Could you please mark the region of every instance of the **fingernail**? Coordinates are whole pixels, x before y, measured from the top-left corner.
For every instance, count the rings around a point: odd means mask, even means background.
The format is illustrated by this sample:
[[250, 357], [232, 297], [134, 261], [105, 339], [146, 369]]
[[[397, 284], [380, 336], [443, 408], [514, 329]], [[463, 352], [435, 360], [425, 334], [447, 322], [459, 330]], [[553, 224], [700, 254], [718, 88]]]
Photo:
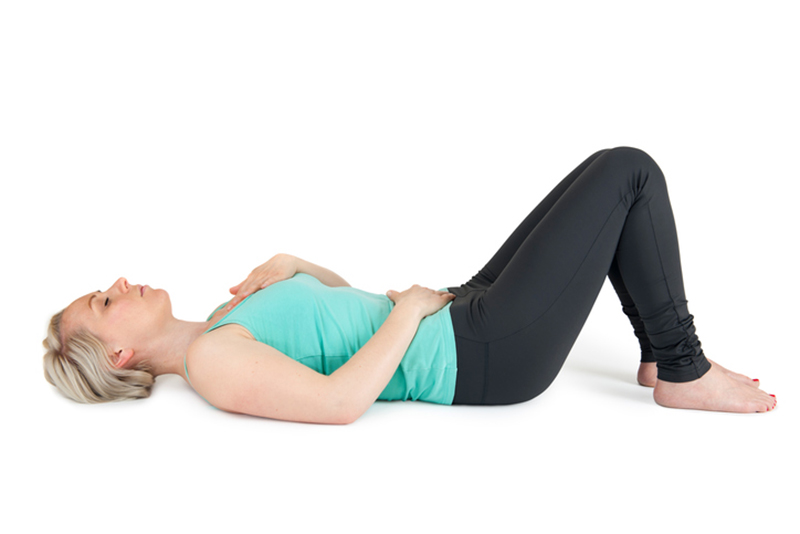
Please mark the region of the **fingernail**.
[[757, 382], [760, 380], [758, 379], [752, 379], [753, 381]]
[[774, 394], [770, 394], [771, 397], [776, 398]]

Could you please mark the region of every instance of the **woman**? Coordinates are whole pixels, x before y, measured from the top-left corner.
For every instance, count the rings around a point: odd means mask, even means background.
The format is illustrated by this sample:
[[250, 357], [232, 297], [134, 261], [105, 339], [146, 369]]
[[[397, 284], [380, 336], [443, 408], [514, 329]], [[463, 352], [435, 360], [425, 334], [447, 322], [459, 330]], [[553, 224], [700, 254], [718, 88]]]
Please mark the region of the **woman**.
[[664, 176], [655, 162], [642, 150], [622, 146], [596, 152], [571, 172], [526, 218], [482, 270], [466, 283], [440, 292], [418, 286], [380, 296], [357, 290], [331, 271], [288, 255], [279, 254], [254, 271], [245, 281], [231, 289], [234, 298], [201, 323], [175, 320], [167, 292], [118, 280], [109, 290], [86, 294], [53, 318], [45, 343], [45, 377], [69, 397], [82, 402], [99, 402], [147, 396], [155, 375], [179, 373], [210, 403], [224, 410], [286, 420], [326, 423], [350, 423], [363, 414], [376, 399], [410, 399], [449, 404], [505, 404], [526, 401], [543, 392], [555, 378], [590, 312], [606, 276], [610, 278], [641, 346], [640, 384], [654, 387], [655, 402], [667, 407], [736, 412], [766, 412], [776, 407], [776, 398], [760, 390], [758, 381], [729, 371], [705, 358], [684, 295], [677, 236]]

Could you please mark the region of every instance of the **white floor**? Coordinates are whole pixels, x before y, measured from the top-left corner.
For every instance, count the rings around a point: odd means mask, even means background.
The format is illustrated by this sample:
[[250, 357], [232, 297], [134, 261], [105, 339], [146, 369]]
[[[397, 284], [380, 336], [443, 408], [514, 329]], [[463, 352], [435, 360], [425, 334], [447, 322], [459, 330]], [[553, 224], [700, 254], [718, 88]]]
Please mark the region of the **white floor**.
[[13, 491], [6, 501], [10, 515], [31, 527], [80, 523], [87, 515], [99, 523], [119, 522], [122, 533], [152, 528], [160, 532], [196, 527], [202, 531], [253, 531], [265, 529], [299, 532], [338, 523], [361, 533], [377, 528], [393, 532], [446, 530], [511, 532], [530, 531], [569, 532], [611, 524], [616, 532], [656, 531], [743, 532], [752, 528], [789, 533], [797, 495], [797, 390], [791, 378], [798, 368], [796, 359], [775, 340], [748, 333], [741, 338], [752, 350], [731, 350], [721, 338], [713, 354], [724, 354], [731, 367], [757, 373], [765, 389], [778, 393], [781, 407], [766, 415], [740, 415], [668, 410], [653, 404], [650, 390], [635, 384], [635, 340], [624, 336], [625, 325], [616, 324], [616, 342], [605, 331], [598, 310], [615, 306], [613, 290], [607, 287], [559, 378], [543, 396], [528, 403], [505, 407], [446, 407], [421, 403], [377, 403], [353, 426], [333, 427], [285, 423], [228, 414], [209, 407], [177, 376], [162, 377], [149, 400], [112, 405], [81, 406], [62, 399], [29, 369], [15, 386], [34, 394], [6, 400], [5, 485]]
[[[103, 2], [4, 3], [0, 10], [0, 105], [2, 270], [5, 304], [0, 310], [6, 379], [2, 394], [2, 504], [0, 531], [226, 532], [331, 530], [357, 532], [797, 532], [798, 466], [797, 232], [798, 85], [795, 51], [800, 48], [788, 1], [747, 8], [725, 3], [672, 2], [668, 11], [644, 8], [638, 3], [536, 3], [350, 2], [255, 6], [144, 1], [125, 8]], [[377, 403], [354, 425], [340, 427], [294, 424], [227, 414], [210, 408], [177, 376], [160, 377], [150, 400], [86, 407], [64, 400], [42, 377], [40, 344], [48, 317], [82, 294], [111, 284], [118, 276], [170, 290], [176, 317], [199, 320], [225, 298], [227, 289], [276, 252], [289, 252], [334, 269], [356, 286], [377, 293], [418, 283], [432, 287], [454, 285], [472, 276], [541, 197], [590, 152], [614, 145], [639, 146], [656, 158], [667, 176], [680, 238], [687, 296], [707, 356], [756, 378], [780, 400], [777, 411], [757, 416], [669, 410], [654, 405], [650, 391], [634, 383], [639, 349], [610, 286], [606, 285], [561, 375], [543, 396], [525, 404], [503, 407], [446, 407], [421, 403]]]

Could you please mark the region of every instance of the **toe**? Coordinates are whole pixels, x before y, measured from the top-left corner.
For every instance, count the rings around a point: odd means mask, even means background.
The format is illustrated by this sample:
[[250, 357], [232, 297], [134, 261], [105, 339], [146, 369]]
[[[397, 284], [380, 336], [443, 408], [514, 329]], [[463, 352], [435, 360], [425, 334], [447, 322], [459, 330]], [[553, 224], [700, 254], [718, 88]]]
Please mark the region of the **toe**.
[[768, 411], [774, 410], [777, 406], [777, 399], [775, 396], [775, 395], [770, 394], [771, 400], [772, 398], [772, 403]]

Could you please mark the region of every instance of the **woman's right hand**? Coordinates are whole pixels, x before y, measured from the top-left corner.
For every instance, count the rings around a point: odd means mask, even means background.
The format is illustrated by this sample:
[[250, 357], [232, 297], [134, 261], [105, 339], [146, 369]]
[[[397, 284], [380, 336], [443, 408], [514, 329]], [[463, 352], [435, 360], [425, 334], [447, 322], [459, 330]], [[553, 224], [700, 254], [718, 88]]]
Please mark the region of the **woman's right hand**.
[[425, 317], [433, 314], [440, 310], [449, 302], [455, 299], [455, 295], [445, 291], [438, 291], [423, 287], [415, 284], [410, 288], [402, 292], [391, 290], [387, 291], [386, 295], [398, 306], [408, 307], [414, 309], [419, 313], [420, 320]]
[[227, 311], [231, 310], [248, 296], [277, 282], [292, 278], [298, 271], [298, 265], [299, 259], [289, 254], [277, 254], [265, 263], [254, 269], [246, 279], [230, 289], [230, 293], [234, 295], [234, 298], [230, 300], [225, 309]]

